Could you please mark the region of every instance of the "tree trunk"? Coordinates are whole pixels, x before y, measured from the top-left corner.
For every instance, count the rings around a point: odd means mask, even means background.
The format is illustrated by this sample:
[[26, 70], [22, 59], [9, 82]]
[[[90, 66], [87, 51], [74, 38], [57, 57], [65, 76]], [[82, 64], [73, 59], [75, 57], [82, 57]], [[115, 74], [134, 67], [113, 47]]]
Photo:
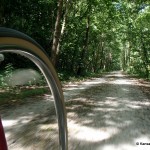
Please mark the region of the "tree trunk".
[[62, 28], [61, 26], [61, 31], [58, 44], [57, 49], [57, 53], [55, 65], [55, 66], [59, 67], [56, 65], [58, 64], [58, 60], [60, 48], [60, 43], [64, 33], [66, 24], [67, 17], [69, 9], [69, 0], [66, 0], [65, 7], [65, 13], [63, 17]]
[[88, 47], [89, 35], [90, 19], [89, 15], [87, 18], [87, 23], [86, 30], [85, 39], [83, 44], [83, 48], [81, 53], [79, 65], [77, 72], [77, 75], [82, 75], [83, 72], [84, 74], [85, 69], [85, 65], [84, 65], [86, 62], [85, 58], [86, 56], [86, 52], [88, 51]]
[[143, 33], [141, 31], [141, 45], [143, 52], [143, 66], [144, 64], [146, 78], [150, 77], [149, 76], [149, 72], [148, 63], [149, 60], [148, 59], [148, 53], [144, 43], [143, 37]]
[[60, 40], [61, 32], [61, 22], [62, 16], [63, 4], [63, 0], [59, 0], [58, 3], [57, 17], [56, 20], [55, 25], [55, 29], [53, 37], [53, 41], [51, 55], [51, 59], [54, 66], [55, 66], [58, 58], [57, 57], [59, 52], [59, 48], [58, 48]]

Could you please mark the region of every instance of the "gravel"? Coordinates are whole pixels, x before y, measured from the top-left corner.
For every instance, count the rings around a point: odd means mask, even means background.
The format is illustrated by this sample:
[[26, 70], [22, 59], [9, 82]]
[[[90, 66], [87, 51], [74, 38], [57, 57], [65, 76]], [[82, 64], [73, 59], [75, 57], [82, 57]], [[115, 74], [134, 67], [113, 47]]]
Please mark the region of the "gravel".
[[[90, 79], [80, 83], [71, 83], [64, 86], [64, 93], [67, 112], [69, 140], [69, 150], [144, 150], [149, 150], [150, 148], [150, 100], [141, 89], [136, 79], [130, 78], [120, 72], [113, 72], [102, 77]], [[6, 108], [1, 111], [2, 120], [4, 125], [8, 144], [10, 150], [39, 150], [58, 149], [58, 136], [56, 118], [54, 111], [54, 105], [51, 97], [46, 95], [39, 98], [31, 99], [30, 104], [29, 102], [19, 106], [15, 106], [10, 108]]]

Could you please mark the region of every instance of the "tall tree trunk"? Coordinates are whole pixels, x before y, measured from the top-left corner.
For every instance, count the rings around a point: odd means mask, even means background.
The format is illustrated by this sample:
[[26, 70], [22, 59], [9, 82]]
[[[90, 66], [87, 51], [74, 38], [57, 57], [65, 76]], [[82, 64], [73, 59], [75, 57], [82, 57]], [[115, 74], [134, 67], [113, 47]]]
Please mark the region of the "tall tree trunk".
[[66, 24], [67, 17], [69, 9], [69, 0], [66, 0], [65, 3], [65, 13], [63, 17], [63, 23], [62, 21], [61, 31], [58, 44], [57, 49], [57, 53], [55, 65], [56, 67], [58, 63], [59, 52], [60, 50], [60, 43], [64, 33]]
[[142, 49], [143, 53], [142, 51], [143, 55], [143, 63], [144, 65], [146, 78], [150, 77], [149, 76], [149, 70], [148, 65], [149, 63], [147, 62], [149, 62], [147, 49], [146, 48], [145, 43], [144, 45], [143, 34], [141, 30], [141, 45]]
[[60, 41], [61, 31], [61, 22], [62, 16], [63, 4], [63, 0], [59, 0], [58, 3], [57, 17], [56, 20], [55, 25], [55, 29], [53, 37], [53, 41], [51, 55], [51, 59], [54, 66], [55, 66], [57, 61], [57, 57], [59, 52], [58, 46]]
[[105, 43], [103, 38], [101, 37], [103, 37], [103, 33], [101, 34], [100, 45], [100, 58], [101, 56], [100, 60], [100, 64], [99, 68], [100, 70], [103, 69], [101, 70], [105, 69], [105, 56], [104, 47]]
[[77, 71], [77, 75], [81, 75], [85, 70], [85, 66], [84, 63], [86, 63], [86, 59], [85, 61], [86, 57], [85, 59], [86, 55], [87, 51], [88, 51], [88, 47], [89, 35], [90, 19], [89, 15], [87, 18], [86, 32], [85, 37], [85, 39], [83, 45], [83, 47], [80, 58], [79, 66]]

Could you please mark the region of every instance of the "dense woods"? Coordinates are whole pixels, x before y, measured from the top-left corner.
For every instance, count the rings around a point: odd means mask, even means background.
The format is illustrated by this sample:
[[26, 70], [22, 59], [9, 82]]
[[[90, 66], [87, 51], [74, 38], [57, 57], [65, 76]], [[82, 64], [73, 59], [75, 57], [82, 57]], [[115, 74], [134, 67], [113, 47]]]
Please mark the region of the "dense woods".
[[[106, 0], [108, 1], [100, 0], [56, 0], [58, 1], [50, 0], [6, 0], [8, 1], [1, 0], [0, 11], [0, 26], [12, 28], [24, 32], [33, 38], [44, 47], [57, 70], [62, 73], [77, 75], [85, 75], [91, 73], [97, 73], [103, 71], [117, 70], [122, 69], [127, 72], [139, 75], [146, 78], [150, 78], [150, 4], [149, 0], [145, 1], [139, 0], [135, 1], [123, 0], [125, 1], [117, 0]], [[16, 68], [21, 66], [21, 64], [15, 63], [16, 60], [20, 61], [18, 56], [14, 55], [13, 57], [8, 54], [9, 61], [11, 60]], [[26, 61], [22, 64], [22, 67], [30, 68], [30, 62]], [[1, 68], [5, 68], [8, 62], [8, 59], [1, 64]]]

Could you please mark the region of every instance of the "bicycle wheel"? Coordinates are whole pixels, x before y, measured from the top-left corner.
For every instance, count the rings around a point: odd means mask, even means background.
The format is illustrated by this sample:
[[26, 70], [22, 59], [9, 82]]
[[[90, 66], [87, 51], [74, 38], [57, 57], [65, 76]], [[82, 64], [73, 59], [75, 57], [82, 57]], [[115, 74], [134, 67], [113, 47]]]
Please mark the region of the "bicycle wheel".
[[64, 104], [63, 92], [62, 91], [61, 85], [58, 78], [54, 68], [49, 59], [46, 53], [40, 45], [31, 38], [28, 36], [18, 31], [12, 29], [0, 27], [0, 53], [5, 52], [9, 52], [19, 54], [24, 56], [29, 59], [35, 64], [36, 64], [43, 74], [51, 90], [52, 94], [54, 98], [55, 103], [55, 107], [57, 116], [59, 132], [59, 146], [61, 150], [67, 150], [68, 148], [68, 138], [67, 127], [66, 112]]

